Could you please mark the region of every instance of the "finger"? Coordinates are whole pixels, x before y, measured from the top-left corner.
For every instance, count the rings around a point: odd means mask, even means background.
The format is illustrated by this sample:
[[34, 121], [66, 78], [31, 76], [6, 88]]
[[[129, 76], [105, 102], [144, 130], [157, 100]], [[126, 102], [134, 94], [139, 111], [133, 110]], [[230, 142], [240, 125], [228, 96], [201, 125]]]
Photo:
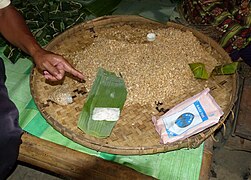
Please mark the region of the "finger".
[[64, 71], [61, 71], [55, 67], [51, 64], [50, 63], [46, 63], [45, 62], [44, 67], [49, 74], [54, 77], [58, 80], [61, 80], [62, 79], [64, 75]]
[[58, 80], [47, 71], [45, 70], [44, 69], [43, 74], [45, 78], [46, 79], [52, 81], [56, 81]]
[[49, 75], [49, 72], [45, 70], [43, 71], [43, 75]]
[[65, 74], [65, 70], [61, 69], [58, 69], [60, 73], [60, 74], [62, 77], [63, 78]]
[[72, 74], [73, 75], [83, 80], [84, 79], [84, 75], [79, 71], [73, 68], [69, 63], [65, 62], [63, 63], [64, 71], [65, 71]]
[[58, 81], [58, 79], [53, 76], [49, 74], [46, 74], [44, 75], [45, 79], [52, 81]]

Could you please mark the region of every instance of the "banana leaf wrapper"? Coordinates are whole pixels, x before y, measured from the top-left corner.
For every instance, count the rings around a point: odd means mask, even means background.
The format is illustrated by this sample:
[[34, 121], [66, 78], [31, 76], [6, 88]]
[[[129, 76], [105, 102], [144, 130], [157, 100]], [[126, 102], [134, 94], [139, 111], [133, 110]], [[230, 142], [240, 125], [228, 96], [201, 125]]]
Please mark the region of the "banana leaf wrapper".
[[239, 63], [240, 62], [235, 62], [231, 63], [222, 65], [216, 66], [212, 72], [212, 75], [227, 75], [234, 74], [236, 71], [238, 67]]
[[98, 138], [106, 138], [111, 134], [112, 130], [115, 125], [117, 121], [109, 119], [99, 120], [94, 119], [94, 111], [96, 108], [101, 109], [119, 109], [119, 112], [121, 112], [127, 97], [127, 92], [124, 80], [120, 77], [116, 76], [115, 73], [109, 72], [102, 68], [99, 68], [97, 75], [84, 105], [78, 122], [78, 127], [85, 133]]
[[207, 72], [204, 64], [202, 63], [190, 63], [189, 65], [191, 70], [192, 70], [194, 77], [200, 79], [208, 79], [209, 77], [208, 73]]

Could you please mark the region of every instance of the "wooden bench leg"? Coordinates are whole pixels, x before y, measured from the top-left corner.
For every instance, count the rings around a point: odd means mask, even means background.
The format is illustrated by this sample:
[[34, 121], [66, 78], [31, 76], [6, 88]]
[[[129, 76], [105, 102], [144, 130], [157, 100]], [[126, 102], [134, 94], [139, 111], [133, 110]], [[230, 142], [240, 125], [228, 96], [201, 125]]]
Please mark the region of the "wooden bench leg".
[[204, 145], [204, 149], [202, 162], [200, 174], [200, 178], [198, 179], [203, 180], [207, 180], [209, 179], [209, 175], [211, 167], [213, 154], [213, 142], [212, 138], [208, 138], [205, 142]]

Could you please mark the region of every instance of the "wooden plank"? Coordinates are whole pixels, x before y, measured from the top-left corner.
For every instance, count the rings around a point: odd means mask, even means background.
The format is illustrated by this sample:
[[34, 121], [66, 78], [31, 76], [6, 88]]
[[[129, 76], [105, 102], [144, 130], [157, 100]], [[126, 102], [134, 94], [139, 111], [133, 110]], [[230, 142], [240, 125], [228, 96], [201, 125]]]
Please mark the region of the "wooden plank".
[[226, 149], [233, 150], [244, 151], [251, 152], [251, 141], [237, 136], [230, 136], [227, 140], [224, 146]]
[[251, 140], [251, 78], [249, 77], [250, 78], [245, 78], [241, 98], [238, 115], [236, 122], [236, 126], [234, 132], [234, 134], [240, 137], [245, 138]]
[[201, 167], [200, 176], [199, 180], [209, 180], [209, 178], [211, 166], [213, 154], [213, 140], [211, 137], [209, 138], [205, 141], [204, 146], [203, 156], [202, 163]]
[[[154, 179], [153, 177], [147, 176], [132, 169], [122, 165], [108, 161], [104, 160], [100, 158], [76, 151], [71, 149], [36, 137], [25, 133], [22, 137], [23, 144], [21, 145], [18, 160], [32, 165], [52, 172], [58, 174], [68, 177], [76, 179], [83, 179], [87, 178], [98, 179], [137, 179]], [[209, 138], [205, 141], [204, 148], [203, 157], [201, 169], [200, 174], [200, 180], [208, 180], [209, 178], [210, 166], [211, 168], [213, 140]]]
[[88, 178], [95, 179], [130, 179], [155, 179], [145, 175], [125, 166], [115, 163], [93, 156], [73, 150], [69, 148], [44, 140], [28, 134], [24, 133], [22, 137], [23, 144], [20, 147], [20, 151], [18, 159], [23, 162], [39, 167], [64, 176], [76, 179], [84, 179]]

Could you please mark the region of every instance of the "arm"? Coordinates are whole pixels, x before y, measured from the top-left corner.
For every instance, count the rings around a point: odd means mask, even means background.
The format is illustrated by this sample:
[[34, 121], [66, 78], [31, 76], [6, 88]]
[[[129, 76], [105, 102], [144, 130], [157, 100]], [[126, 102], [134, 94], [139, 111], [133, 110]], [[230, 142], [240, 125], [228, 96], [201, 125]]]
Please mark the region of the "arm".
[[28, 54], [32, 57], [38, 69], [44, 72], [44, 78], [54, 81], [62, 79], [66, 71], [81, 79], [84, 78], [82, 74], [71, 66], [62, 56], [54, 54], [51, 52], [44, 50], [37, 42], [28, 28], [23, 18], [15, 8], [11, 5], [10, 5], [0, 10], [0, 32], [9, 42], [18, 47], [23, 51]]

